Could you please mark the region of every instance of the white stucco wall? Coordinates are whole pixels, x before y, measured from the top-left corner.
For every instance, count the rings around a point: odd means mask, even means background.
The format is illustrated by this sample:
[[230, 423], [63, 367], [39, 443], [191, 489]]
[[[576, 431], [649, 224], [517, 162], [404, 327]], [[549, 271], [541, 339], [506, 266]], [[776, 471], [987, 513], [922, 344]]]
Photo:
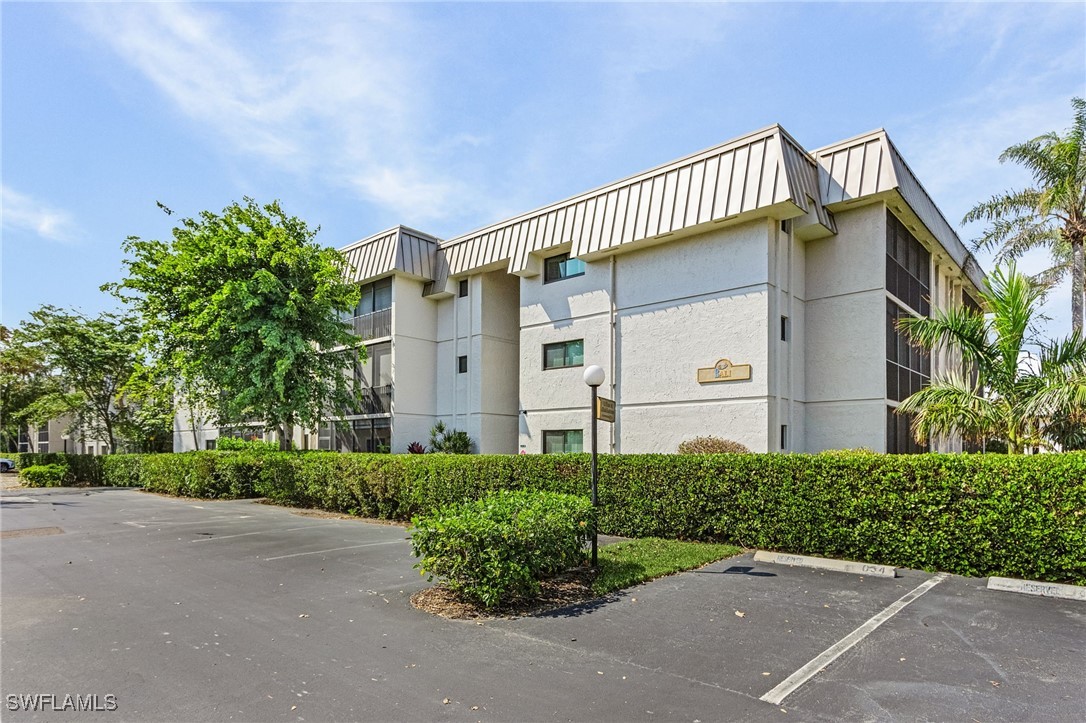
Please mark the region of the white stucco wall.
[[885, 376], [886, 362], [885, 339], [885, 205], [877, 203], [841, 212], [836, 215], [838, 235], [809, 242], [806, 246], [805, 361], [806, 451], [813, 452], [835, 448], [864, 448], [885, 452], [886, 401]]
[[[608, 376], [599, 394], [614, 399], [619, 407], [615, 425], [601, 425], [601, 448], [624, 452], [674, 452], [682, 440], [707, 433], [738, 440], [759, 451], [767, 449], [767, 294], [768, 222], [756, 221], [683, 238], [614, 256], [615, 338], [611, 334], [612, 259], [606, 257], [587, 264], [586, 275], [545, 285], [540, 276], [521, 280], [521, 332], [520, 365], [522, 418], [520, 428], [520, 446], [531, 452], [541, 452], [543, 430], [582, 429], [588, 445], [589, 391], [583, 382], [583, 367], [542, 370], [542, 346], [551, 342], [584, 339], [586, 365], [599, 364]], [[712, 367], [721, 358], [754, 367], [750, 381], [698, 384], [697, 369]]]

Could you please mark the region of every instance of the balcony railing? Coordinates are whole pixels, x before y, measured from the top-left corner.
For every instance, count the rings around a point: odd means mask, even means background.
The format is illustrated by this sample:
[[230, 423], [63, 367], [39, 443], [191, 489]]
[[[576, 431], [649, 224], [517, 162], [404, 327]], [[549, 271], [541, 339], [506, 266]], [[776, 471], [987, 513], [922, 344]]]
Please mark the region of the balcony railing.
[[363, 339], [373, 339], [391, 335], [391, 307], [351, 318], [350, 322], [356, 335]]
[[353, 408], [343, 410], [343, 416], [362, 415], [384, 414], [391, 413], [392, 385], [367, 388], [362, 390], [360, 404]]

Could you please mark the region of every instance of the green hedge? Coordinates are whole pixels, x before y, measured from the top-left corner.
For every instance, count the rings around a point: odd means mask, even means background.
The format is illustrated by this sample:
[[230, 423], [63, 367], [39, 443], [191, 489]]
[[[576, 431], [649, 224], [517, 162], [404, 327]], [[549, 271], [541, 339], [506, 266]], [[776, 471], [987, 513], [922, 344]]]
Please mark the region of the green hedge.
[[[816, 455], [744, 454], [708, 455], [605, 455], [600, 457], [600, 531], [627, 536], [730, 542], [745, 546], [974, 575], [1000, 575], [1086, 584], [1086, 452], [1031, 456], [985, 455], [887, 455], [839, 452]], [[150, 490], [197, 497], [265, 496], [281, 504], [405, 521], [445, 505], [479, 498], [498, 489], [533, 489], [584, 495], [588, 487], [589, 455], [379, 455], [375, 454], [211, 452], [152, 455], [96, 458], [102, 485], [141, 486]]]
[[67, 454], [60, 452], [54, 453], [19, 453], [8, 455], [15, 463], [17, 469], [21, 470], [35, 466], [62, 465], [68, 468], [62, 484], [69, 485], [80, 483], [90, 484], [98, 486], [104, 484], [102, 472], [102, 464], [103, 456]]
[[494, 492], [478, 500], [444, 506], [432, 513], [413, 518], [412, 540], [413, 553], [422, 560], [415, 566], [431, 580], [435, 575], [443, 577], [449, 587], [489, 608], [538, 593], [541, 579], [583, 563], [591, 525], [592, 507], [588, 497], [528, 490]]
[[69, 467], [62, 464], [48, 464], [46, 465], [33, 465], [19, 469], [19, 475], [25, 485], [29, 487], [55, 487], [62, 486], [69, 474]]

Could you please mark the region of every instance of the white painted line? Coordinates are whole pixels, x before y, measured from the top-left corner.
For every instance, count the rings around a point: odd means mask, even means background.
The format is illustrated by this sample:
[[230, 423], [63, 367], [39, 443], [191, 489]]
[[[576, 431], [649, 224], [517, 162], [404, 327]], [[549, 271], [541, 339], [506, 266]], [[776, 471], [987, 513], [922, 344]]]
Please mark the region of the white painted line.
[[777, 706], [789, 695], [830, 664], [841, 655], [862, 640], [898, 612], [949, 576], [945, 574], [939, 574], [920, 585], [871, 618], [847, 636], [833, 645], [794, 673], [759, 699]]
[[370, 543], [310, 552], [302, 552], [279, 556], [264, 558], [265, 561], [269, 561], [290, 558], [307, 555], [322, 554], [339, 551], [375, 546], [394, 544], [399, 544], [407, 540], [396, 540], [386, 542]]
[[214, 522], [222, 522], [242, 519], [246, 519], [250, 516], [222, 516], [209, 518], [205, 520], [185, 522], [174, 522], [154, 520], [145, 520], [138, 522], [129, 522], [123, 523], [144, 527], [152, 526], [163, 527], [184, 526], [206, 524]]
[[987, 589], [992, 590], [1013, 592], [1038, 596], [1051, 597], [1074, 600], [1086, 601], [1086, 587], [1076, 585], [1052, 583], [997, 577], [989, 577]]
[[195, 543], [229, 539], [247, 536], [266, 534], [270, 534], [282, 532], [289, 532], [318, 527], [326, 527], [323, 525], [311, 525], [302, 527], [283, 529], [276, 529], [235, 534], [231, 535], [213, 536], [203, 538], [189, 541]]
[[755, 552], [754, 561], [761, 562], [851, 573], [874, 577], [895, 578], [895, 568], [890, 566], [791, 554], [763, 551]]

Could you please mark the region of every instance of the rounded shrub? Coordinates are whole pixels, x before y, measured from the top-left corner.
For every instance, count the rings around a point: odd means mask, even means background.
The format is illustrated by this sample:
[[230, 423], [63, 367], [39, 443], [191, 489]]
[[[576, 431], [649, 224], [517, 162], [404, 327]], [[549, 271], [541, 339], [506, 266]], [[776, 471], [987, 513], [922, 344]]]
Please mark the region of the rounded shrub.
[[586, 498], [567, 494], [522, 490], [496, 492], [475, 501], [446, 506], [430, 514], [414, 517], [411, 537], [414, 555], [422, 559], [414, 566], [431, 581], [435, 575], [442, 577], [451, 589], [489, 608], [538, 593], [540, 579], [581, 564], [585, 559], [584, 550], [591, 527], [592, 505]]
[[678, 449], [678, 454], [709, 454], [732, 453], [750, 453], [750, 449], [744, 445], [735, 441], [712, 436], [701, 436], [682, 442]]
[[32, 487], [56, 487], [63, 486], [70, 473], [70, 469], [67, 465], [57, 464], [50, 464], [46, 465], [35, 465], [21, 469], [19, 475], [26, 485]]

